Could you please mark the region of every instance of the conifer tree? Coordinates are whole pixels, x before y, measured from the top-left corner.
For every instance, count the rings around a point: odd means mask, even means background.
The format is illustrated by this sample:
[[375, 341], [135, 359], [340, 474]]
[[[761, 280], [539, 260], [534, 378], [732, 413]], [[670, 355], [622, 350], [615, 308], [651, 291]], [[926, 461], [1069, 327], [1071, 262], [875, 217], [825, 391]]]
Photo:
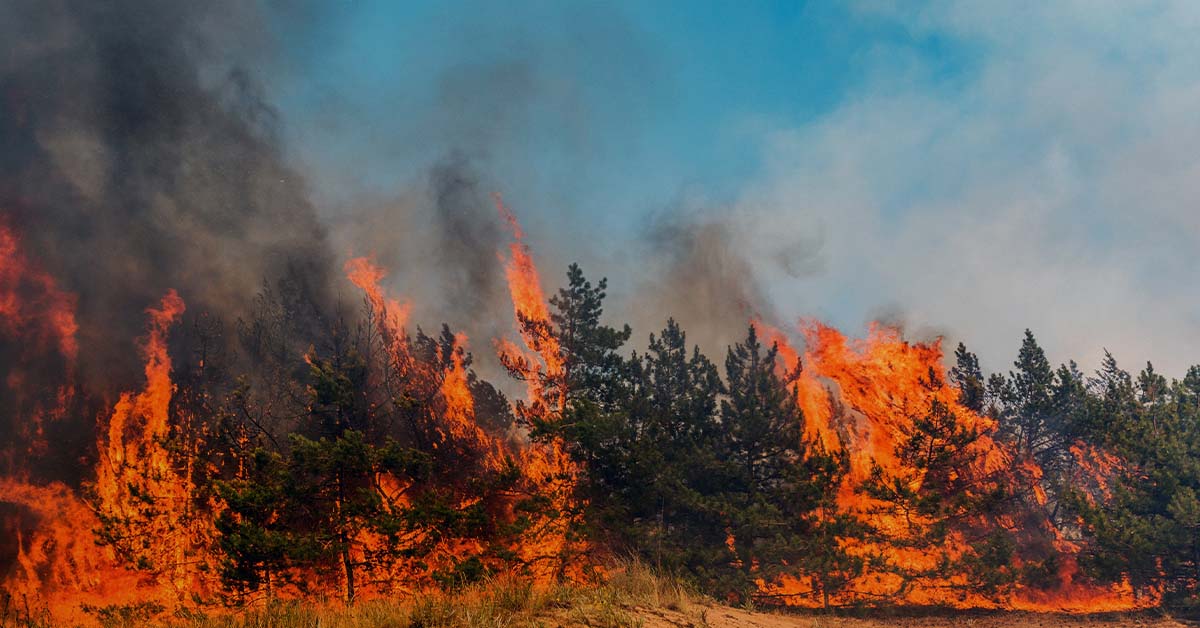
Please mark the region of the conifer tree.
[[1054, 437], [1049, 428], [1052, 413], [1051, 392], [1054, 382], [1054, 372], [1031, 331], [1027, 328], [1017, 360], [1013, 363], [1017, 370], [1009, 374], [1011, 385], [1006, 401], [1008, 411], [1003, 418], [1020, 454], [1041, 461], [1042, 454], [1051, 446], [1050, 442]]
[[1135, 378], [1121, 368], [1108, 352], [1091, 384], [1087, 413], [1091, 419], [1083, 435], [1092, 446], [1117, 458], [1109, 468], [1095, 470], [1102, 481], [1099, 486], [1079, 487], [1067, 494], [1069, 506], [1078, 514], [1090, 542], [1080, 560], [1090, 574], [1104, 581], [1128, 580], [1138, 591], [1153, 590], [1161, 592], [1167, 605], [1194, 608], [1200, 603], [1200, 455], [1200, 417], [1194, 385], [1198, 371], [1194, 366], [1183, 380], [1169, 383], [1149, 365]]
[[950, 376], [952, 381], [960, 390], [959, 401], [963, 406], [977, 413], [984, 413], [987, 393], [985, 380], [976, 355], [968, 350], [964, 343], [959, 342], [955, 352], [956, 365], [950, 369]]
[[689, 356], [684, 333], [672, 319], [658, 337], [651, 334], [648, 353], [629, 359], [627, 401], [606, 416], [612, 438], [607, 442], [594, 441], [588, 446], [601, 448], [588, 456], [589, 478], [595, 492], [609, 495], [607, 500], [592, 499], [598, 522], [625, 549], [662, 568], [697, 573], [729, 557], [723, 556], [724, 522], [712, 506], [713, 495], [721, 488], [716, 443], [720, 428], [716, 416], [717, 398], [723, 388], [714, 365], [694, 347]]
[[[362, 398], [367, 372], [363, 361], [350, 351], [331, 360], [312, 360], [311, 413], [309, 428], [315, 439], [293, 432], [286, 454], [258, 451], [248, 477], [218, 484], [218, 489], [228, 506], [217, 525], [224, 536], [220, 542], [228, 557], [223, 576], [235, 589], [254, 590], [260, 585], [270, 586], [271, 575], [287, 567], [338, 572], [346, 603], [353, 602], [358, 592], [360, 571], [384, 569], [400, 556], [417, 516], [406, 506], [388, 502], [378, 484], [380, 473], [414, 481], [428, 472], [428, 456], [389, 440], [378, 446], [368, 441], [363, 430], [371, 424], [370, 407]], [[382, 543], [364, 543], [366, 532]]]
[[[931, 395], [928, 407], [911, 417], [894, 453], [903, 470], [893, 475], [876, 464], [870, 477], [859, 489], [882, 505], [880, 511], [901, 524], [890, 529], [871, 531], [883, 542], [895, 547], [917, 550], [936, 556], [951, 534], [970, 539], [980, 537], [975, 530], [997, 529], [997, 534], [979, 538], [968, 554], [951, 563], [940, 562], [931, 568], [916, 569], [904, 562], [888, 566], [908, 583], [930, 578], [941, 580], [954, 573], [965, 576], [969, 586], [990, 591], [1014, 583], [1018, 575], [1010, 570], [1013, 541], [1000, 527], [987, 525], [1000, 515], [1011, 496], [1011, 488], [979, 470], [980, 450], [974, 446], [984, 434], [977, 429], [966, 425], [951, 407]], [[931, 368], [922, 385], [932, 392], [945, 385]]]
[[[729, 519], [730, 544], [734, 550], [736, 571], [723, 585], [732, 592], [744, 597], [753, 595], [756, 579], [770, 581], [783, 575], [812, 574], [824, 602], [851, 578], [860, 565], [842, 551], [836, 537], [848, 533], [851, 522], [835, 513], [834, 500], [848, 461], [845, 457], [826, 451], [823, 445], [806, 443], [804, 436], [804, 418], [790, 380], [779, 376], [777, 347], [764, 348], [752, 325], [745, 340], [728, 349], [725, 366], [727, 394], [721, 403], [721, 420], [724, 433], [719, 450], [725, 463], [726, 487], [722, 495], [723, 509]], [[789, 369], [793, 377], [799, 376], [799, 365]]]

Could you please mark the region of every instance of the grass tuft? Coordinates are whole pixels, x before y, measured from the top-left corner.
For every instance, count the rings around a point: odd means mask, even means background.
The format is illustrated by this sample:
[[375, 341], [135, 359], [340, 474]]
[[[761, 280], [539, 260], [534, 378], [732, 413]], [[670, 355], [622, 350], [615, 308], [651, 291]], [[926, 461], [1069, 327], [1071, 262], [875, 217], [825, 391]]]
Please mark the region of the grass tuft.
[[627, 562], [609, 568], [607, 581], [599, 585], [563, 584], [536, 586], [517, 577], [503, 576], [451, 593], [424, 593], [401, 598], [362, 601], [351, 608], [299, 601], [279, 601], [263, 607], [224, 613], [159, 614], [153, 618], [146, 616], [155, 609], [117, 609], [95, 614], [105, 628], [528, 628], [547, 626], [585, 626], [593, 628], [643, 628], [645, 611], [679, 613], [695, 625], [704, 626], [707, 602], [680, 581], [657, 574], [640, 562]]

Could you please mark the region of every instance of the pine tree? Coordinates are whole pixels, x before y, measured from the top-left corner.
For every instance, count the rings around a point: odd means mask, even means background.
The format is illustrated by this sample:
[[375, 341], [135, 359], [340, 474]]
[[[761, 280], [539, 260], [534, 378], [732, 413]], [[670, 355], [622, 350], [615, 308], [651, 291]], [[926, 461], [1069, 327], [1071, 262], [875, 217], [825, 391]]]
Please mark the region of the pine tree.
[[685, 334], [672, 319], [658, 337], [651, 335], [647, 354], [630, 359], [631, 396], [621, 412], [614, 414], [621, 424], [623, 439], [612, 449], [622, 452], [619, 486], [613, 486], [613, 496], [619, 496], [619, 507], [605, 517], [608, 528], [625, 531], [624, 545], [662, 568], [696, 574], [728, 559], [721, 550], [725, 536], [723, 520], [712, 506], [713, 497], [720, 488], [720, 462], [716, 457], [716, 441], [721, 430], [716, 415], [717, 399], [723, 388], [715, 366], [694, 347], [689, 355]]
[[964, 343], [959, 342], [955, 352], [956, 364], [950, 370], [950, 376], [952, 381], [960, 390], [959, 401], [963, 406], [977, 413], [984, 413], [987, 394], [986, 382], [979, 364], [977, 356], [968, 350]]
[[619, 401], [621, 390], [621, 373], [624, 361], [617, 352], [631, 336], [632, 330], [626, 324], [620, 330], [601, 324], [607, 279], [601, 279], [594, 288], [576, 263], [567, 268], [568, 285], [549, 300], [554, 310], [549, 314], [560, 350], [563, 365], [562, 388], [570, 412], [583, 412], [588, 405], [606, 409]]
[[[531, 435], [536, 439], [549, 439], [560, 436], [585, 423], [589, 417], [612, 408], [622, 401], [623, 394], [625, 360], [618, 352], [632, 334], [627, 324], [619, 330], [601, 323], [607, 280], [602, 278], [594, 287], [577, 264], [570, 264], [567, 275], [568, 283], [549, 299], [552, 309], [548, 320], [535, 320], [520, 316], [518, 322], [526, 338], [552, 338], [561, 365], [561, 373], [549, 373], [533, 369], [520, 361], [512, 362], [502, 355], [502, 361], [511, 375], [518, 380], [537, 378], [543, 396], [549, 400], [558, 400], [558, 407], [532, 408], [519, 401], [517, 407], [518, 418], [531, 427]], [[576, 440], [568, 436], [567, 443]]]
[[365, 363], [352, 350], [329, 360], [313, 359], [311, 365], [311, 397], [308, 430], [317, 438], [291, 433], [285, 454], [258, 450], [246, 478], [218, 483], [218, 490], [228, 507], [217, 524], [223, 535], [219, 542], [228, 557], [222, 574], [231, 586], [244, 592], [271, 585], [272, 575], [291, 568], [338, 572], [346, 603], [353, 602], [359, 589], [359, 572], [385, 569], [405, 551], [404, 541], [412, 539], [415, 514], [409, 507], [389, 502], [377, 483], [381, 473], [412, 482], [428, 473], [430, 459], [426, 455], [388, 440], [379, 445], [369, 442], [364, 431], [372, 425], [372, 405], [365, 402], [367, 371]]
[[[854, 575], [861, 565], [842, 551], [836, 537], [849, 532], [852, 522], [835, 514], [836, 492], [849, 461], [843, 456], [826, 451], [820, 444], [808, 444], [804, 438], [804, 418], [790, 380], [779, 377], [777, 346], [764, 349], [752, 325], [745, 340], [728, 349], [725, 367], [727, 394], [721, 403], [721, 419], [724, 430], [719, 452], [726, 463], [727, 486], [722, 495], [730, 537], [736, 556], [736, 573], [724, 583], [731, 592], [744, 598], [754, 594], [756, 580], [772, 581], [783, 575], [807, 574], [814, 577], [818, 593], [825, 602]], [[791, 375], [799, 376], [799, 364]]]
[[[902, 524], [889, 529], [872, 531], [880, 541], [894, 547], [914, 549], [935, 557], [952, 535], [981, 541], [971, 545], [967, 554], [959, 557], [952, 563], [945, 559], [930, 567], [915, 568], [907, 564], [893, 564], [888, 567], [903, 578], [906, 584], [930, 578], [940, 581], [953, 574], [963, 574], [971, 587], [989, 591], [1012, 584], [1019, 575], [1011, 571], [1013, 541], [1000, 526], [990, 525], [1011, 501], [1011, 487], [979, 471], [980, 450], [975, 445], [984, 434], [964, 422], [949, 406], [930, 394], [928, 408], [912, 416], [894, 453], [902, 471], [893, 475], [877, 465], [860, 490], [880, 504], [879, 512]], [[931, 368], [922, 384], [932, 393], [945, 385]], [[978, 530], [998, 530], [993, 534], [981, 537]]]
[[[1043, 473], [1037, 485], [1046, 497], [1043, 501], [1046, 513], [1054, 522], [1061, 523], [1060, 494], [1070, 482], [1071, 471], [1074, 460], [1070, 450], [1077, 433], [1088, 419], [1084, 410], [1085, 385], [1083, 376], [1073, 362], [1054, 371], [1031, 331], [1026, 330], [1015, 367], [1007, 379], [999, 378], [989, 386], [999, 403], [995, 413], [1000, 425], [1000, 435], [1010, 443], [1018, 457], [1034, 462]], [[1028, 499], [1033, 506], [1036, 500]]]
[[1193, 607], [1200, 603], [1200, 461], [1200, 420], [1194, 387], [1196, 367], [1183, 380], [1169, 383], [1149, 365], [1135, 378], [1121, 368], [1107, 351], [1100, 370], [1090, 383], [1087, 431], [1082, 434], [1090, 445], [1117, 458], [1110, 468], [1094, 470], [1102, 481], [1098, 486], [1081, 486], [1067, 494], [1067, 503], [1078, 515], [1090, 542], [1079, 560], [1091, 575], [1105, 581], [1127, 580], [1138, 590], [1152, 589], [1161, 592], [1167, 605]]
[[1006, 400], [1009, 410], [1005, 417], [1008, 431], [1015, 440], [1017, 450], [1022, 455], [1039, 461], [1045, 451], [1050, 447], [1053, 436], [1048, 426], [1052, 412], [1051, 393], [1054, 382], [1054, 372], [1031, 331], [1027, 329], [1015, 366], [1017, 370], [1010, 374], [1011, 389]]
[[287, 469], [281, 454], [258, 448], [246, 462], [245, 477], [239, 480], [217, 481], [215, 485], [217, 495], [223, 500], [224, 506], [216, 522], [218, 533], [218, 547], [222, 552], [221, 577], [226, 586], [245, 603], [247, 596], [262, 589], [268, 600], [275, 598], [277, 589], [289, 583], [291, 567], [297, 562], [295, 557], [308, 555], [316, 551], [299, 547], [286, 518], [281, 511], [287, 501], [285, 490]]

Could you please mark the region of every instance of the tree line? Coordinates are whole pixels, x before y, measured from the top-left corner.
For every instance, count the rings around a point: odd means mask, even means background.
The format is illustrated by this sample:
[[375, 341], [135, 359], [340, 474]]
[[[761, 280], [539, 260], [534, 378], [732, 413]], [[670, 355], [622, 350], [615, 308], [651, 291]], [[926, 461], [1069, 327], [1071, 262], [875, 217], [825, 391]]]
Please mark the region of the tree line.
[[[604, 322], [605, 280], [592, 284], [575, 264], [551, 302], [550, 321], [520, 319], [519, 325], [556, 341], [561, 373], [506, 362], [513, 378], [536, 382], [554, 404], [515, 404], [471, 369], [472, 359], [451, 332], [400, 334], [374, 312], [330, 315], [315, 311], [298, 283], [285, 281], [261, 293], [251, 316], [229, 327], [199, 316], [178, 338], [172, 439], [168, 446], [195, 488], [187, 512], [215, 523], [194, 549], [222, 593], [235, 602], [335, 588], [349, 602], [364, 591], [401, 592], [431, 586], [454, 588], [503, 572], [546, 578], [587, 578], [600, 556], [628, 555], [692, 581], [709, 593], [731, 600], [788, 601], [762, 584], [802, 576], [815, 603], [831, 604], [868, 570], [884, 570], [905, 583], [936, 576], [968, 591], [999, 595], [1018, 587], [1049, 588], [1061, 566], [1048, 530], [1076, 545], [1080, 570], [1097, 584], [1127, 582], [1138, 592], [1159, 592], [1166, 605], [1190, 605], [1196, 598], [1200, 569], [1200, 366], [1171, 381], [1149, 366], [1132, 376], [1108, 354], [1098, 372], [1086, 375], [1073, 362], [1054, 368], [1030, 331], [1026, 333], [1011, 371], [986, 375], [976, 356], [960, 343], [944, 382], [933, 369], [920, 384], [933, 392], [953, 388], [956, 404], [933, 402], [911, 409], [907, 428], [891, 455], [904, 463], [899, 475], [880, 467], [851, 488], [891, 515], [920, 523], [886, 530], [837, 505], [851, 465], [841, 444], [808, 438], [795, 384], [804, 364], [788, 364], [752, 325], [718, 362], [703, 354], [674, 320], [649, 336], [644, 349], [630, 350], [631, 328]], [[131, 564], [151, 572], [167, 570], [137, 521], [104, 519], [98, 535]], [[971, 539], [967, 550], [935, 565], [914, 565], [850, 549], [858, 540], [891, 550], [919, 552], [943, 545], [950, 537]], [[1002, 476], [973, 474], [980, 439], [992, 439], [1012, 453], [1013, 471]], [[462, 375], [471, 396], [470, 430], [456, 429], [446, 379]], [[957, 414], [956, 406], [995, 420], [982, 432]], [[144, 514], [155, 512], [155, 497], [145, 494]], [[1041, 536], [1023, 529], [1047, 525]]]

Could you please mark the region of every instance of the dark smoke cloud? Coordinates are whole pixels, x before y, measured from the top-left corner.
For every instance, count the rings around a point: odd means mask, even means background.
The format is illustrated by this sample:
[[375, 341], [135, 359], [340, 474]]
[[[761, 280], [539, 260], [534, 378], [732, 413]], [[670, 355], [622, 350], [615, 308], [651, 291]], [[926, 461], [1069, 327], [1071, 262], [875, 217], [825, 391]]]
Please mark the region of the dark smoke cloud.
[[667, 316], [673, 316], [689, 335], [689, 341], [700, 346], [711, 358], [720, 359], [726, 346], [742, 338], [752, 317], [774, 320], [774, 312], [752, 265], [739, 244], [734, 225], [719, 218], [701, 216], [675, 211], [649, 224], [642, 244], [650, 273], [637, 290], [629, 308], [641, 337], [663, 328]]
[[722, 359], [728, 346], [743, 340], [751, 320], [760, 320], [789, 333], [799, 348], [803, 341], [793, 331], [797, 320], [781, 316], [768, 294], [767, 282], [801, 282], [824, 269], [823, 239], [817, 235], [797, 234], [769, 244], [755, 238], [745, 226], [751, 219], [746, 213], [735, 208], [725, 208], [715, 211], [676, 206], [654, 217], [645, 228], [637, 258], [635, 275], [643, 278], [619, 310], [633, 321], [637, 337], [662, 329], [667, 317], [674, 317], [689, 335], [689, 340], [716, 361]]
[[[56, 278], [59, 287], [77, 295], [79, 359], [71, 374], [44, 356], [34, 361], [49, 366], [30, 369], [18, 338], [0, 341], [0, 373], [22, 373], [24, 379], [0, 392], [0, 436], [13, 451], [31, 452], [32, 461], [14, 463], [42, 480], [78, 481], [93, 454], [95, 418], [110, 410], [117, 394], [143, 385], [136, 339], [145, 334], [145, 310], [173, 288], [187, 301], [189, 318], [205, 315], [230, 324], [247, 313], [263, 284], [290, 283], [293, 300], [316, 325], [315, 311], [334, 311], [333, 270], [337, 268], [302, 178], [285, 164], [277, 143], [276, 113], [259, 95], [254, 75], [239, 61], [264, 52], [260, 26], [249, 2], [153, 2], [62, 0], [4, 0], [0, 8], [0, 178], [0, 211], [21, 236], [25, 255]], [[50, 405], [56, 390], [69, 380], [80, 386], [62, 418], [46, 420], [41, 450], [21, 435], [30, 433], [31, 414]]]
[[476, 324], [495, 315], [493, 309], [501, 299], [504, 279], [496, 254], [504, 240], [496, 208], [478, 174], [464, 156], [457, 154], [432, 167], [429, 183], [438, 234], [436, 255], [439, 262], [438, 268], [445, 281], [444, 300], [448, 311], [466, 317], [465, 323]]
[[502, 225], [492, 195], [499, 188], [477, 168], [478, 161], [457, 150], [430, 164], [422, 175], [407, 183], [401, 192], [384, 199], [358, 198], [352, 204], [344, 205], [326, 219], [337, 226], [332, 235], [336, 242], [335, 249], [344, 257], [368, 255], [389, 273], [383, 284], [389, 291], [412, 306], [412, 323], [430, 330], [445, 322], [457, 331], [466, 331], [477, 343], [478, 354], [490, 354], [489, 339], [506, 331], [512, 316], [507, 296], [503, 265], [499, 257], [510, 237]]
[[243, 2], [166, 2], [19, 0], [3, 4], [0, 31], [7, 50], [0, 67], [0, 206], [14, 215], [30, 252], [79, 297], [81, 366], [88, 376], [127, 380], [136, 373], [138, 360], [129, 347], [145, 325], [141, 312], [173, 287], [179, 291], [193, 312], [208, 311], [227, 319], [241, 315], [260, 285], [290, 274], [301, 279], [314, 301], [326, 300], [333, 262], [303, 180], [284, 163], [277, 145], [274, 111], [260, 99], [252, 76], [238, 62], [239, 55], [254, 51], [258, 44], [239, 42], [240, 34], [256, 30], [254, 15]]

